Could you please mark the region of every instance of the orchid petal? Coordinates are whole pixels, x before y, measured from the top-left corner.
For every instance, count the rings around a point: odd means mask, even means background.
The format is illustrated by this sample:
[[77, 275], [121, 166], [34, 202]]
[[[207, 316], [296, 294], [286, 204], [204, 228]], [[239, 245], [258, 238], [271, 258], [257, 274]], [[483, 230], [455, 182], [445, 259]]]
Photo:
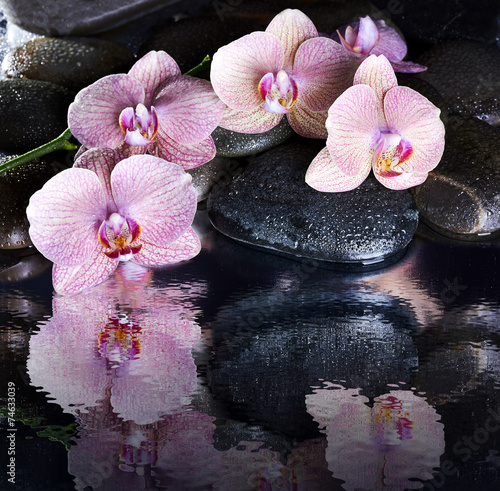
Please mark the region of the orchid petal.
[[219, 49], [213, 56], [210, 78], [216, 93], [223, 102], [233, 109], [250, 111], [263, 102], [258, 90], [259, 83], [263, 76], [270, 72], [276, 73], [283, 67], [283, 47], [279, 39], [273, 35], [266, 32], [253, 32]]
[[99, 226], [106, 217], [107, 206], [105, 193], [96, 174], [86, 169], [72, 168], [62, 171], [47, 182], [43, 187], [32, 196], [26, 211], [30, 226], [29, 233], [35, 247], [48, 259], [62, 266], [77, 266], [87, 261], [95, 248]]
[[55, 264], [53, 265], [52, 279], [54, 288], [57, 293], [65, 295], [74, 294], [97, 285], [106, 280], [115, 270], [118, 264], [117, 259], [111, 259], [104, 254], [102, 246], [95, 241], [93, 245], [97, 244], [87, 261], [78, 266], [72, 267], [66, 267]]
[[327, 138], [328, 134], [325, 124], [328, 115], [328, 111], [315, 112], [306, 107], [300, 100], [298, 100], [294, 111], [288, 113], [287, 117], [290, 125], [295, 132], [303, 137], [312, 138]]
[[423, 71], [427, 70], [427, 67], [413, 62], [407, 61], [401, 61], [397, 62], [391, 61], [391, 64], [394, 70], [395, 71], [401, 73], [419, 73]]
[[141, 227], [141, 238], [143, 242], [164, 246], [178, 239], [191, 226], [197, 206], [196, 192], [191, 183], [191, 177], [178, 165], [150, 155], [131, 156], [117, 164], [111, 176], [111, 185], [113, 193], [120, 215], [130, 217], [137, 221]]
[[304, 42], [297, 51], [292, 74], [299, 87], [299, 99], [313, 111], [326, 111], [340, 94], [351, 86], [355, 69], [358, 65], [352, 58], [337, 42], [325, 37], [318, 37]]
[[124, 140], [124, 135], [119, 125], [119, 118], [122, 111], [128, 107], [135, 107], [144, 101], [144, 89], [139, 81], [125, 74], [110, 75], [101, 79], [82, 90], [76, 96], [74, 102], [70, 104], [68, 112], [68, 123], [72, 134], [81, 143], [87, 147], [100, 147], [115, 148], [121, 145]]
[[184, 169], [189, 169], [197, 167], [213, 159], [216, 153], [216, 148], [212, 136], [194, 145], [184, 145], [177, 142], [161, 131], [160, 131], [154, 146], [150, 150], [151, 153], [167, 161], [172, 162], [180, 166]]
[[207, 138], [218, 125], [226, 106], [217, 96], [213, 90], [209, 81], [187, 76], [180, 76], [170, 80], [160, 88], [154, 99], [154, 103], [162, 130], [179, 143], [189, 145], [196, 144]]
[[384, 107], [383, 105], [384, 97], [388, 90], [398, 85], [396, 76], [392, 67], [388, 60], [383, 55], [379, 56], [371, 55], [360, 64], [355, 74], [353, 84], [364, 84], [370, 86], [377, 96], [377, 102], [379, 126], [384, 127], [386, 124], [384, 113]]
[[308, 185], [317, 190], [323, 192], [342, 192], [354, 189], [360, 185], [367, 177], [371, 169], [369, 162], [365, 162], [365, 166], [361, 169], [359, 173], [353, 176], [346, 175], [333, 161], [326, 146], [312, 161], [307, 171], [305, 180]]
[[441, 111], [421, 94], [408, 87], [399, 86], [387, 92], [384, 102], [387, 123], [390, 130], [397, 133], [410, 142], [416, 153], [405, 163], [401, 167], [407, 171], [419, 173], [428, 172], [438, 165], [444, 150], [444, 126], [439, 116]]
[[134, 255], [132, 261], [143, 266], [152, 267], [166, 265], [188, 260], [196, 256], [201, 251], [201, 244], [197, 235], [191, 227], [183, 235], [173, 242], [166, 245], [162, 245], [150, 243], [142, 239], [143, 246], [140, 252]]
[[299, 46], [305, 41], [312, 38], [316, 38], [318, 34], [317, 30], [312, 21], [302, 11], [295, 9], [286, 9], [274, 17], [266, 29], [266, 32], [275, 35], [281, 42], [283, 47], [284, 55], [283, 64], [282, 68], [286, 71], [290, 71], [293, 65], [296, 52]]
[[390, 62], [399, 62], [407, 55], [407, 46], [405, 42], [397, 32], [396, 30], [386, 25], [385, 21], [379, 20], [375, 22], [380, 34], [380, 38], [378, 44], [372, 49], [370, 54], [379, 55], [384, 55]]
[[277, 125], [281, 120], [284, 114], [266, 112], [263, 108], [263, 102], [261, 105], [249, 111], [244, 111], [234, 110], [228, 107], [226, 107], [219, 125], [222, 128], [241, 133], [251, 134], [262, 133], [271, 129]]
[[383, 177], [376, 173], [374, 173], [377, 180], [386, 187], [390, 189], [396, 190], [400, 190], [407, 189], [414, 186], [418, 185], [424, 182], [428, 176], [428, 172], [422, 173], [416, 173], [404, 172], [396, 177]]
[[175, 77], [181, 74], [181, 70], [173, 58], [164, 51], [150, 51], [136, 62], [132, 67], [128, 73], [130, 76], [141, 82], [145, 91], [144, 104], [149, 107], [155, 92], [164, 81], [172, 77]]
[[346, 90], [335, 102], [329, 110], [326, 125], [328, 132], [327, 146], [333, 160], [346, 175], [355, 176], [364, 170], [368, 164], [372, 164], [373, 151], [377, 141], [379, 129], [377, 117], [377, 98], [374, 91], [368, 85], [356, 85]]
[[96, 149], [91, 149], [81, 155], [75, 162], [73, 166], [75, 168], [81, 168], [90, 170], [96, 173], [106, 196], [107, 208], [107, 215], [117, 211], [111, 191], [110, 176], [112, 171], [117, 163], [125, 157], [123, 153], [117, 150], [101, 148], [94, 148]]
[[374, 47], [376, 47], [379, 42], [380, 36], [377, 26], [373, 20], [368, 16], [360, 18], [360, 19], [357, 37], [353, 48], [355, 52], [363, 54], [367, 54], [371, 52]]

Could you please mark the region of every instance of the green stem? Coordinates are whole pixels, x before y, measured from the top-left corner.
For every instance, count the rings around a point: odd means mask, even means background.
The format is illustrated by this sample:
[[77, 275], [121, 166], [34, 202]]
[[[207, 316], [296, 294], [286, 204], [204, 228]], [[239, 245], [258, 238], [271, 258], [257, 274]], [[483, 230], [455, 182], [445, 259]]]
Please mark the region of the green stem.
[[69, 141], [72, 135], [68, 127], [60, 136], [49, 142], [37, 148], [4, 163], [0, 164], [0, 174], [29, 162], [34, 159], [58, 150], [74, 150], [78, 147]]
[[205, 69], [206, 65], [208, 65], [211, 61], [210, 56], [206, 55], [202, 62], [185, 73], [184, 75], [188, 75], [193, 76], [195, 77]]

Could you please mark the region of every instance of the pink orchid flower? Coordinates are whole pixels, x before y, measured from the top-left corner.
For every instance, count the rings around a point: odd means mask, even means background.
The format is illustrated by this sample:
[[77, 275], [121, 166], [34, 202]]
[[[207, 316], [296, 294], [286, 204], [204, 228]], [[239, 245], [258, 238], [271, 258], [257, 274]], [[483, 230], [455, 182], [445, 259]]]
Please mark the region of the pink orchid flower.
[[30, 227], [29, 232], [34, 245], [44, 256], [53, 262], [53, 282], [55, 291], [62, 294], [76, 293], [100, 283], [113, 273], [120, 261], [130, 260], [144, 266], [159, 266], [193, 258], [199, 251], [201, 246], [198, 238], [191, 226], [197, 206], [196, 193], [189, 177], [180, 166], [149, 155], [135, 155], [120, 161], [121, 156], [118, 152], [107, 149], [94, 149], [86, 152], [76, 161], [74, 167], [63, 171], [55, 176], [31, 197], [27, 212]]
[[405, 42], [397, 32], [396, 30], [386, 25], [385, 21], [379, 20], [375, 22], [368, 16], [361, 18], [359, 22], [353, 23], [338, 29], [336, 33], [331, 37], [335, 40], [339, 39], [344, 48], [360, 62], [367, 58], [370, 54], [377, 55], [384, 55], [390, 62], [393, 68], [396, 72], [409, 73], [415, 73], [423, 71], [428, 67], [411, 62], [401, 60], [407, 55], [407, 47]]
[[299, 10], [287, 9], [276, 16], [268, 26], [265, 32], [253, 32], [219, 49], [214, 55], [211, 70], [211, 79], [215, 92], [228, 107], [219, 125], [224, 128], [243, 133], [259, 133], [267, 131], [277, 125], [285, 114], [292, 128], [300, 135], [313, 138], [326, 138], [325, 122], [328, 109], [333, 102], [352, 82], [352, 69], [349, 54], [337, 43], [328, 37], [320, 37], [312, 21]]
[[182, 75], [176, 62], [164, 51], [151, 51], [135, 63], [128, 74], [115, 74], [104, 77], [79, 92], [69, 108], [68, 123], [72, 133], [85, 148], [100, 148], [137, 147], [129, 153], [146, 152], [180, 165], [185, 169], [195, 167], [211, 160], [215, 155], [215, 145], [210, 135], [221, 119], [225, 106], [217, 97], [208, 81]]
[[398, 86], [395, 74], [388, 60], [383, 56], [370, 55], [359, 67], [354, 78], [354, 85], [345, 91], [331, 106], [326, 124], [328, 131], [327, 145], [310, 164], [306, 174], [306, 182], [317, 191], [332, 192], [349, 191], [364, 182], [372, 167], [377, 180], [390, 189], [405, 189], [422, 183], [429, 173], [440, 161], [444, 148], [444, 126], [440, 118], [440, 110], [421, 94], [407, 87]]

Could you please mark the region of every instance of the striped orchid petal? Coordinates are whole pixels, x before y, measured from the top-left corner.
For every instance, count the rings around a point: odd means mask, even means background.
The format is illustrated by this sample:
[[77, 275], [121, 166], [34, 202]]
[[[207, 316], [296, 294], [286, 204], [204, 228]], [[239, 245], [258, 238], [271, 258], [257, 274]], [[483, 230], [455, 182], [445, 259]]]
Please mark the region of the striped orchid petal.
[[383, 177], [376, 173], [375, 174], [376, 179], [387, 188], [395, 190], [401, 190], [416, 186], [424, 182], [427, 178], [428, 174], [427, 172], [421, 173], [414, 173], [405, 172], [395, 177]]
[[354, 176], [348, 176], [334, 163], [326, 146], [315, 158], [311, 163], [307, 171], [305, 179], [307, 184], [318, 191], [325, 192], [342, 192], [354, 189], [360, 185], [367, 177], [371, 169], [370, 164], [366, 162], [364, 168]]
[[154, 98], [153, 103], [161, 123], [162, 130], [168, 134], [170, 138], [182, 144], [196, 144], [207, 138], [217, 126], [225, 109], [225, 105], [215, 94], [209, 81], [187, 76], [179, 76], [170, 79], [163, 84]]
[[374, 91], [366, 85], [356, 85], [346, 90], [335, 102], [329, 110], [326, 124], [328, 132], [327, 146], [334, 161], [343, 173], [349, 176], [355, 176], [366, 169], [366, 165], [371, 165], [379, 130], [377, 116], [377, 103]]
[[239, 39], [221, 48], [215, 53], [212, 61], [210, 78], [214, 89], [221, 100], [230, 107], [237, 110], [250, 111], [263, 102], [258, 90], [259, 83], [264, 75], [268, 73], [276, 73], [282, 68], [284, 57], [282, 44], [274, 35], [264, 32], [255, 32]]
[[284, 56], [283, 65], [283, 69], [287, 71], [291, 71], [293, 66], [296, 53], [299, 46], [305, 41], [309, 39], [318, 37], [318, 32], [312, 21], [303, 13], [299, 10], [293, 9], [287, 9], [275, 16], [266, 29], [266, 32], [274, 35], [281, 41], [283, 48]]
[[297, 110], [292, 112], [287, 115], [288, 119], [290, 125], [296, 133], [304, 137], [311, 138], [327, 138], [328, 134], [325, 124], [328, 115], [327, 111], [316, 112], [311, 110], [300, 101], [297, 102]]
[[68, 115], [68, 123], [73, 136], [79, 140], [82, 144], [88, 147], [97, 147], [116, 148], [124, 142], [124, 134], [118, 123], [122, 111], [128, 107], [134, 108], [144, 100], [144, 89], [140, 82], [123, 73], [116, 75], [110, 75], [99, 80], [84, 89], [77, 94], [73, 103], [69, 106]]
[[191, 183], [191, 178], [180, 166], [149, 155], [131, 157], [122, 161], [115, 167], [111, 176], [111, 186], [116, 205], [121, 216], [132, 217], [141, 225], [141, 241], [157, 244], [163, 246], [175, 241], [191, 226], [197, 206], [196, 193]]
[[132, 257], [132, 261], [141, 265], [150, 267], [166, 265], [188, 260], [196, 256], [201, 251], [201, 244], [199, 238], [191, 227], [183, 235], [176, 240], [165, 245], [158, 244], [149, 242], [144, 239], [142, 241], [143, 246], [140, 252]]
[[34, 245], [46, 258], [60, 265], [70, 267], [79, 265], [88, 260], [95, 248], [98, 228], [106, 216], [107, 206], [105, 193], [96, 174], [86, 169], [76, 169], [72, 168], [63, 171], [52, 178], [38, 191], [31, 198], [26, 212], [30, 225], [29, 233]]
[[160, 132], [155, 144], [150, 152], [154, 155], [170, 162], [176, 163], [184, 169], [191, 169], [210, 161], [216, 156], [216, 148], [212, 136], [194, 145], [183, 145], [170, 138], [167, 134]]
[[222, 128], [237, 132], [251, 134], [261, 133], [269, 130], [276, 126], [281, 121], [283, 114], [267, 112], [263, 108], [264, 103], [249, 111], [240, 111], [227, 107], [219, 124]]
[[154, 94], [158, 88], [164, 81], [181, 74], [180, 68], [173, 58], [163, 51], [151, 51], [138, 60], [127, 74], [140, 82], [144, 88], [145, 92], [144, 103], [148, 106], [150, 105]]

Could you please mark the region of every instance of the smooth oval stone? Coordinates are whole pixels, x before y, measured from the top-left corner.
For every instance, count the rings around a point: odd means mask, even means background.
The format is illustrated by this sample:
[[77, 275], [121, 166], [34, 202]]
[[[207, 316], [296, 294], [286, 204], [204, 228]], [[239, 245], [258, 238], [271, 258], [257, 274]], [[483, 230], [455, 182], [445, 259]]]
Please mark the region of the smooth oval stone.
[[285, 142], [295, 134], [288, 122], [287, 118], [283, 117], [279, 124], [267, 132], [256, 134], [248, 134], [240, 133], [217, 127], [212, 133], [212, 137], [216, 146], [218, 157], [240, 157], [253, 155], [275, 147]]
[[67, 115], [68, 107], [74, 98], [74, 93], [66, 88], [48, 82], [19, 79], [11, 80], [0, 80], [0, 113], [2, 120], [2, 130], [0, 134], [0, 149], [15, 152], [23, 152], [31, 150], [46, 143], [60, 135], [67, 127]]
[[[0, 249], [19, 249], [33, 245], [28, 233], [29, 223], [26, 214], [26, 208], [33, 193], [40, 189], [49, 179], [62, 169], [66, 167], [64, 163], [64, 157], [62, 153], [57, 156], [53, 155], [42, 159], [36, 159], [28, 163], [0, 174]], [[0, 157], [0, 164], [9, 160], [14, 156]]]
[[242, 169], [242, 165], [238, 161], [230, 159], [216, 157], [208, 162], [195, 168], [186, 170], [187, 173], [191, 175], [192, 179], [192, 183], [197, 193], [197, 198], [198, 202], [205, 200], [214, 186], [218, 183], [232, 180], [234, 176], [240, 173]]
[[7, 54], [2, 64], [2, 70], [6, 78], [24, 78], [45, 81], [60, 85], [74, 91], [78, 91], [108, 74], [128, 71], [134, 60], [133, 54], [130, 50], [118, 43], [94, 38], [50, 38], [46, 37], [31, 40], [15, 48]]
[[43, 35], [55, 36], [92, 34], [107, 30], [161, 9], [168, 8], [174, 13], [187, 8], [192, 8], [193, 4], [202, 5], [208, 5], [211, 0], [94, 0], [90, 1], [72, 0], [66, 0], [63, 5], [59, 0], [0, 0], [0, 9], [5, 15], [9, 21], [28, 31]]
[[251, 161], [245, 171], [229, 183], [216, 186], [208, 197], [207, 206], [210, 219], [215, 228], [226, 235], [241, 242], [273, 252], [290, 256], [340, 263], [355, 263], [372, 264], [401, 253], [412, 239], [418, 223], [418, 214], [413, 199], [407, 191], [395, 191], [385, 188], [373, 178], [369, 178], [355, 190], [343, 193], [321, 193], [305, 184], [305, 174], [309, 164], [322, 147], [321, 143], [309, 140], [305, 143], [292, 143], [283, 145], [262, 154]]
[[458, 238], [483, 239], [500, 230], [500, 130], [472, 117], [450, 116], [446, 129], [446, 141], [444, 153], [440, 163], [429, 175], [424, 183], [411, 189], [421, 217], [428, 224], [442, 233]]
[[433, 85], [443, 97], [448, 108], [450, 114], [472, 115], [485, 121], [492, 125], [500, 125], [500, 49], [492, 45], [487, 45], [473, 41], [461, 40], [437, 44], [416, 60], [429, 68], [425, 71], [415, 75]]

